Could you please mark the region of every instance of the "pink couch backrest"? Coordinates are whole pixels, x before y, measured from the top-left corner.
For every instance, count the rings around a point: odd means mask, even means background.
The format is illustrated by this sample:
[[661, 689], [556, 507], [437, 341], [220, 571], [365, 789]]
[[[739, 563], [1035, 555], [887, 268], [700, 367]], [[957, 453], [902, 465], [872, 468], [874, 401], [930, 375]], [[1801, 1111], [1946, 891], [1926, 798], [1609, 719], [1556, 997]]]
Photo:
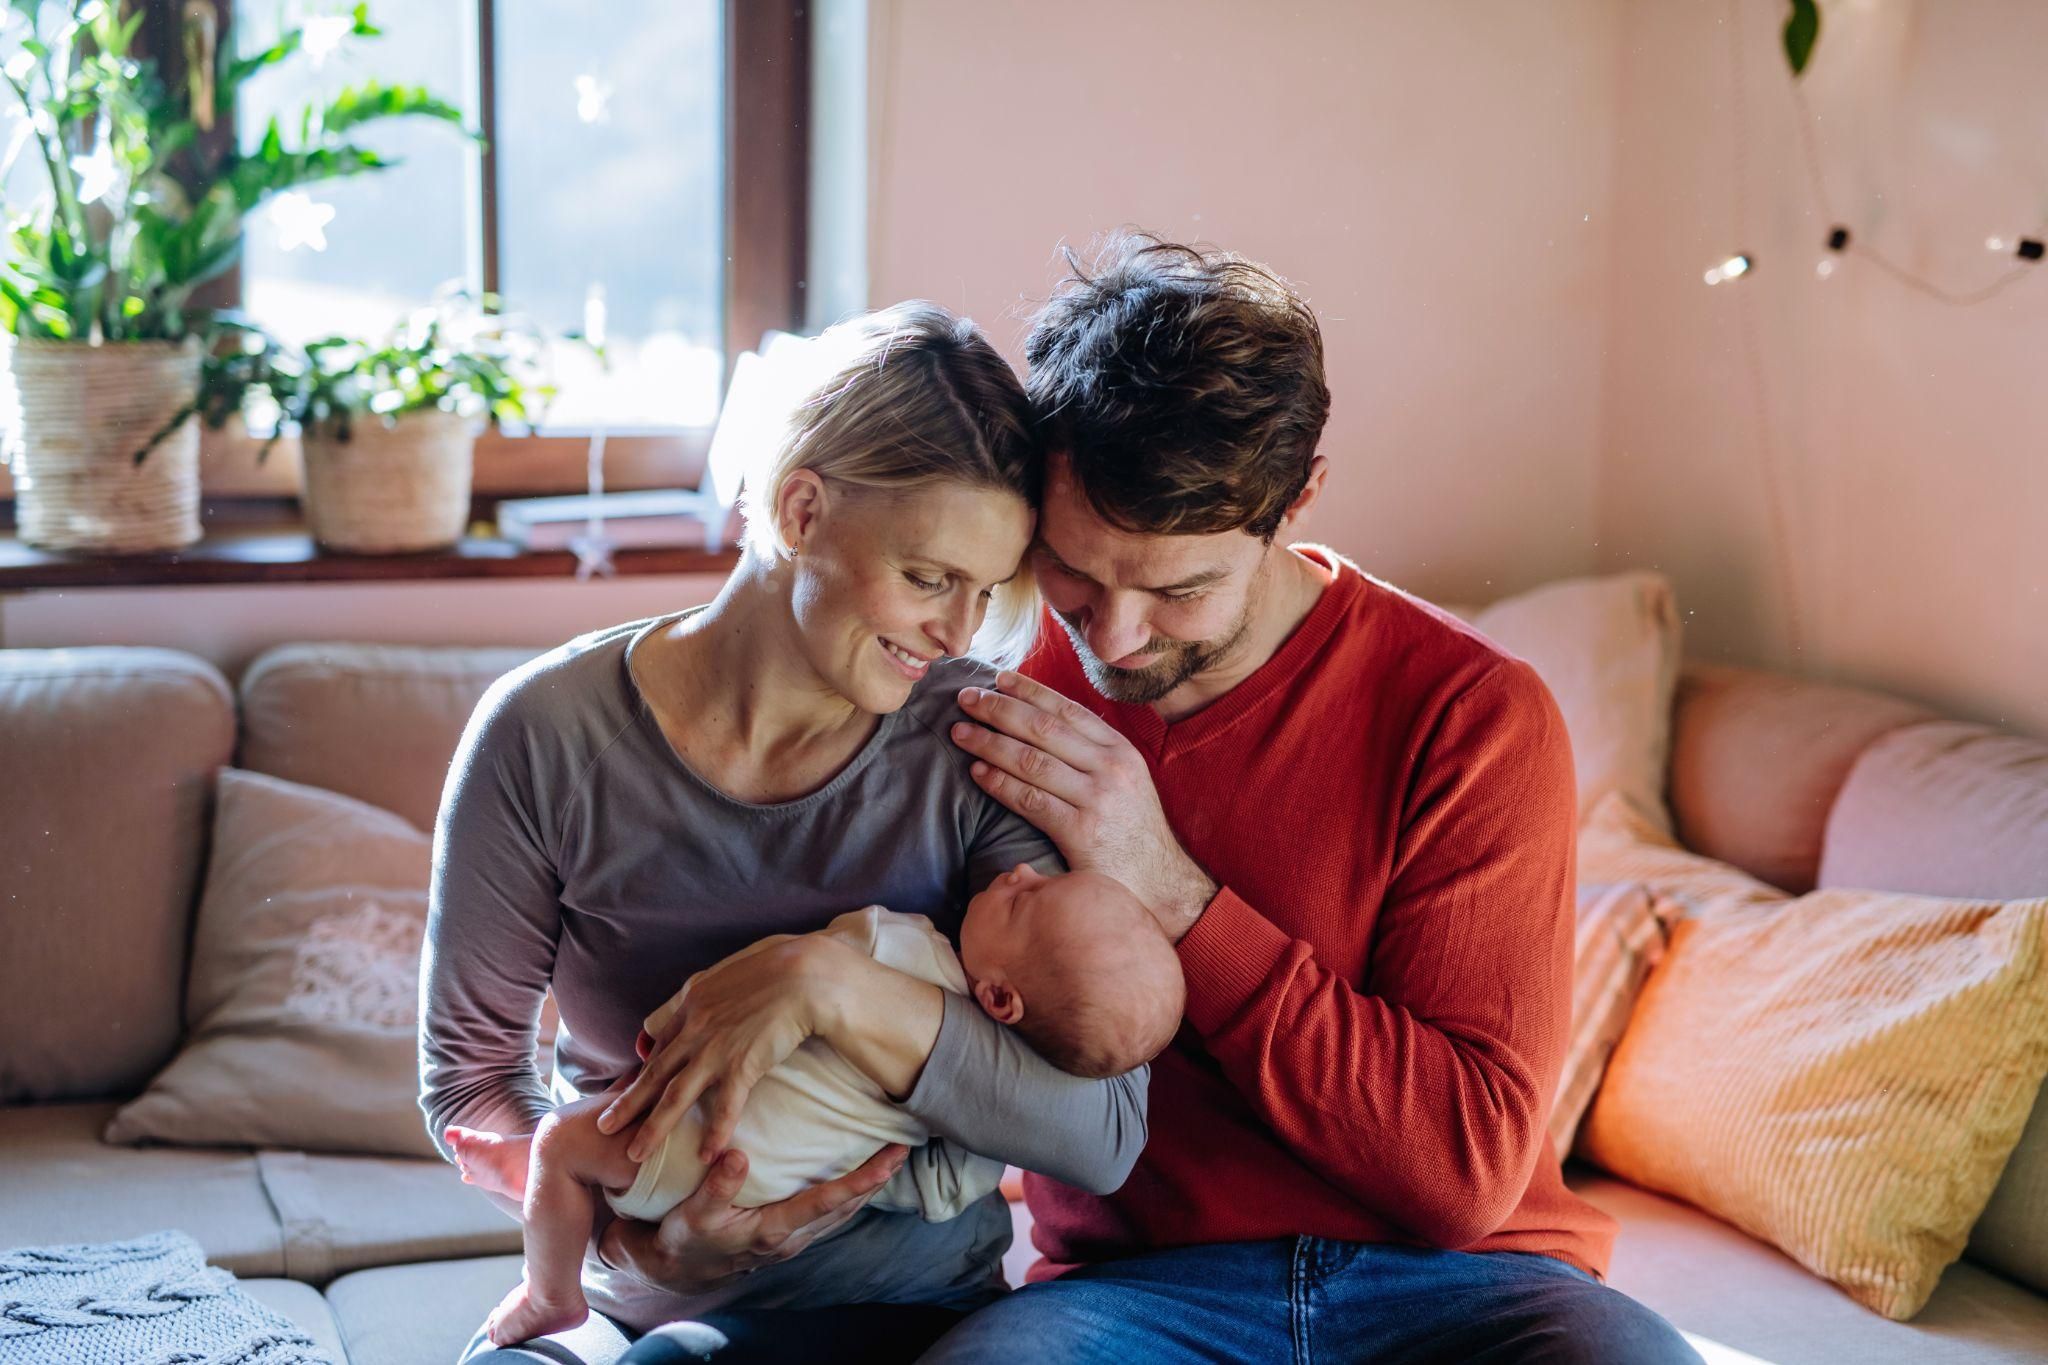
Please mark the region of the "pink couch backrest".
[[1858, 757], [1830, 813], [1818, 880], [1823, 887], [1871, 887], [1950, 897], [2014, 899], [2048, 896], [2048, 744], [1977, 724], [1938, 720], [1904, 726], [1875, 741]]
[[1676, 832], [1689, 849], [1739, 867], [1786, 891], [1803, 894], [1816, 886], [1830, 811], [1856, 760], [1873, 741], [1902, 726], [1932, 717], [1926, 709], [1880, 693], [1802, 680], [1782, 673], [1695, 663], [1682, 670], [1674, 704], [1669, 796]]
[[1987, 726], [1939, 718], [1926, 708], [1882, 693], [1749, 669], [1694, 663], [1682, 672], [1675, 699], [1669, 796], [1677, 833], [1686, 846], [1798, 894], [1820, 887], [1861, 887], [1933, 895], [2016, 898], [2048, 894], [2048, 744]]

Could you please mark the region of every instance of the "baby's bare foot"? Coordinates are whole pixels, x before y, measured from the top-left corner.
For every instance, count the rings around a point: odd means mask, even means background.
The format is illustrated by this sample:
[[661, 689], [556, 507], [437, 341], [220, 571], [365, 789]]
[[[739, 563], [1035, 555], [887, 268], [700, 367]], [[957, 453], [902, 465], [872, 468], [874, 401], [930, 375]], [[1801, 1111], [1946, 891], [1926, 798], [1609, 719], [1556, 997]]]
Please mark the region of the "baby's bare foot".
[[465, 1181], [492, 1193], [523, 1201], [532, 1143], [531, 1135], [509, 1136], [452, 1126], [444, 1133]]
[[508, 1346], [579, 1326], [587, 1320], [589, 1309], [579, 1286], [574, 1286], [571, 1298], [557, 1302], [543, 1299], [534, 1293], [531, 1283], [523, 1280], [498, 1306], [487, 1321], [486, 1332], [494, 1346]]

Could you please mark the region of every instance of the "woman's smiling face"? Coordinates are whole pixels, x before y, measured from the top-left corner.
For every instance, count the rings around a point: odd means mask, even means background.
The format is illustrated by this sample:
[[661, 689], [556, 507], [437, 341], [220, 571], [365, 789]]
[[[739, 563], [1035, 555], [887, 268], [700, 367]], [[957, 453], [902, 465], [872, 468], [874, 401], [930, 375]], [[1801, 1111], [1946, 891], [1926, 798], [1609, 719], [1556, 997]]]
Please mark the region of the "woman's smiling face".
[[803, 652], [818, 678], [859, 710], [880, 715], [900, 708], [936, 659], [964, 654], [987, 613], [990, 589], [1016, 575], [1032, 534], [1035, 516], [1023, 498], [1004, 490], [943, 481], [900, 493], [864, 489], [799, 470], [782, 492], [784, 540], [799, 549], [787, 566], [794, 574], [790, 600]]

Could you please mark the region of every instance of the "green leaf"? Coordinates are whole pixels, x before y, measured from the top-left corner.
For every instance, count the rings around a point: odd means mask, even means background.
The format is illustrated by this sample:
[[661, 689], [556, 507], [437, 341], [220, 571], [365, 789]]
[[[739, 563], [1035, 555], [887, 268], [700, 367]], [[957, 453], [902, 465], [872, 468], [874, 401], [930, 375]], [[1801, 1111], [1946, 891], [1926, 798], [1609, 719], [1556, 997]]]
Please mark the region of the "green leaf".
[[1790, 13], [1783, 30], [1783, 44], [1792, 72], [1796, 77], [1802, 74], [1809, 61], [1819, 33], [1821, 18], [1816, 0], [1790, 0]]
[[464, 116], [459, 108], [420, 87], [389, 86], [372, 81], [339, 92], [327, 106], [320, 119], [320, 126], [329, 137], [338, 135], [371, 120], [395, 117], [417, 116], [430, 117], [460, 125]]
[[230, 45], [223, 45], [218, 59], [219, 67], [216, 82], [216, 99], [217, 113], [232, 108], [234, 96], [244, 82], [265, 68], [282, 62], [298, 50], [302, 42], [302, 31], [294, 29], [285, 33], [269, 47], [248, 57], [235, 58]]

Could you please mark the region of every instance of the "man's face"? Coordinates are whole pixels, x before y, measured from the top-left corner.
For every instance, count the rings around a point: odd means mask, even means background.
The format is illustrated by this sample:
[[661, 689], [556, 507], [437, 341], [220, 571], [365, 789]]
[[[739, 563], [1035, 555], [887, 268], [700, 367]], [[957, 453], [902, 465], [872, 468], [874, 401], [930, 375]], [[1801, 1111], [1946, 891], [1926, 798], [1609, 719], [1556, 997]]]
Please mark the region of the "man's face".
[[1211, 534], [1163, 535], [1123, 531], [1101, 520], [1072, 480], [1063, 457], [1049, 460], [1038, 538], [1031, 553], [1041, 591], [1069, 634], [1090, 683], [1107, 698], [1135, 705], [1160, 701], [1188, 680], [1225, 662], [1246, 636], [1266, 583], [1273, 546], [1238, 530]]

